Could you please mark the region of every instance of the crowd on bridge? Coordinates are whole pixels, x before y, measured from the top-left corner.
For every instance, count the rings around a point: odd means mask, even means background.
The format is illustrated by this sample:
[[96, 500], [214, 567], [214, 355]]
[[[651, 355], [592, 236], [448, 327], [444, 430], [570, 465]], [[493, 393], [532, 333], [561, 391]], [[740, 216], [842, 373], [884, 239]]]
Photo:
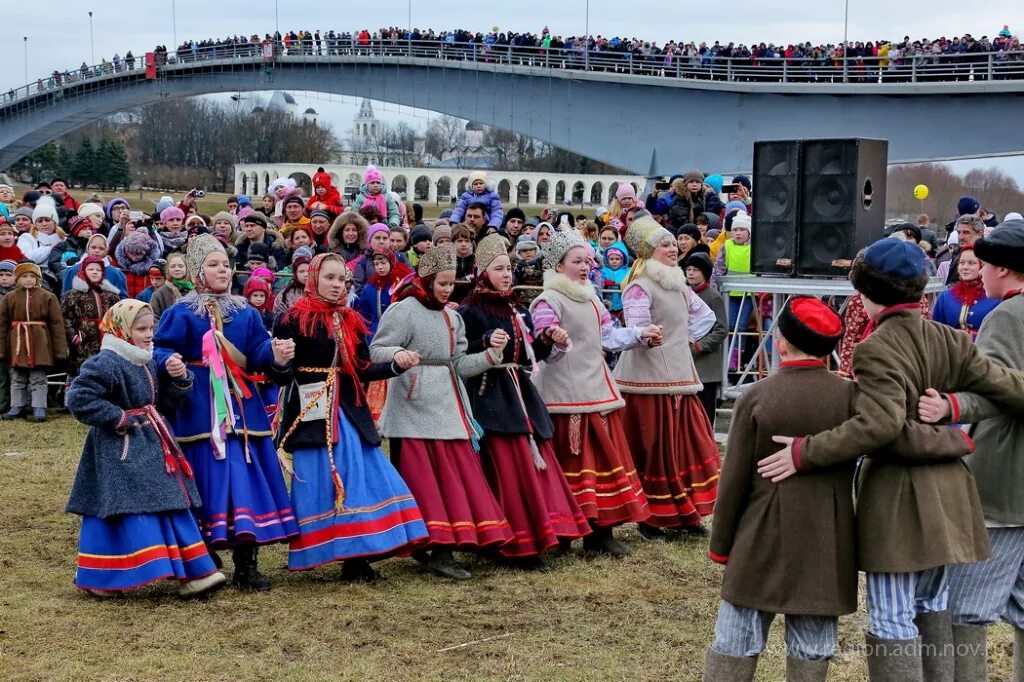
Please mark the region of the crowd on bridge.
[[[705, 680], [752, 680], [774, 614], [785, 613], [789, 679], [824, 680], [837, 648], [837, 619], [858, 609], [857, 569], [867, 572], [867, 661], [873, 681], [964, 679], [984, 679], [986, 626], [1002, 618], [1015, 626], [1018, 663], [1024, 670], [1024, 618], [1014, 606], [1024, 584], [1024, 506], [1019, 499], [1024, 399], [1024, 217], [1012, 211], [1000, 218], [971, 196], [959, 198], [951, 221], [936, 228], [927, 216], [888, 226], [856, 259], [850, 275], [856, 293], [841, 310], [829, 299], [795, 296], [778, 311], [757, 298], [718, 290], [723, 277], [750, 273], [756, 190], [748, 177], [686, 171], [643, 195], [625, 181], [593, 218], [547, 207], [536, 216], [503, 204], [484, 171], [474, 171], [454, 207], [427, 221], [420, 206], [390, 192], [384, 173], [370, 165], [355, 198], [344, 198], [321, 167], [308, 194], [284, 177], [264, 197], [233, 196], [212, 216], [200, 210], [195, 191], [142, 208], [123, 198], [75, 197], [60, 177], [21, 193], [0, 184], [0, 401], [4, 421], [48, 419], [48, 373], [64, 370], [63, 408], [90, 427], [66, 510], [82, 517], [75, 585], [96, 598], [116, 597], [164, 578], [175, 581], [183, 598], [205, 595], [226, 584], [219, 552], [231, 550], [234, 586], [260, 592], [272, 587], [259, 568], [258, 547], [287, 542], [289, 570], [306, 571], [339, 561], [346, 581], [376, 581], [379, 561], [412, 559], [446, 580], [473, 578], [456, 553], [473, 553], [516, 570], [550, 571], [545, 556], [553, 552], [628, 556], [634, 551], [613, 529], [635, 523], [643, 541], [707, 540], [710, 559], [725, 566], [720, 608]], [[723, 463], [714, 437], [724, 377], [758, 350], [730, 334], [769, 329], [783, 361], [779, 372], [752, 385], [734, 405]], [[923, 293], [932, 275], [948, 285], [932, 305]]]
[[[308, 29], [184, 41], [173, 50], [162, 44], [152, 49], [157, 65], [229, 58], [275, 56], [402, 55], [414, 48], [418, 57], [425, 53], [441, 58], [681, 77], [754, 81], [872, 82], [918, 80], [978, 80], [1020, 78], [1024, 73], [1024, 57], [1019, 38], [1005, 25], [993, 35], [910, 39], [883, 38], [834, 44], [808, 41], [794, 43], [717, 41], [670, 40], [662, 44], [634, 37], [606, 36], [559, 36], [544, 27], [540, 32], [443, 30], [389, 27], [348, 31]], [[36, 80], [36, 92], [81, 80], [142, 68], [144, 62], [129, 50], [123, 57], [119, 52], [97, 65], [82, 64], [77, 70], [54, 71], [49, 78]], [[17, 93], [12, 89], [7, 96], [14, 100]]]

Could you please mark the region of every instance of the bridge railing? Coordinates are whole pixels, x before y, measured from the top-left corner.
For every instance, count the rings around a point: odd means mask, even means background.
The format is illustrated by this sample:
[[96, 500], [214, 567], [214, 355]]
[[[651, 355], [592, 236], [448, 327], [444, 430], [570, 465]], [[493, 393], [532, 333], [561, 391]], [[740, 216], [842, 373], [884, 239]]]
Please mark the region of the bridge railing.
[[[197, 64], [236, 63], [272, 65], [277, 62], [330, 62], [402, 58], [467, 62], [547, 69], [614, 73], [698, 81], [841, 84], [846, 83], [866, 84], [1011, 80], [1024, 80], [1024, 51], [1005, 51], [968, 54], [935, 54], [895, 55], [867, 58], [844, 57], [745, 58], [623, 52], [430, 41], [379, 40], [362, 43], [339, 39], [322, 41], [319, 47], [312, 43], [287, 46], [278, 43], [265, 55], [262, 45], [249, 43], [156, 53], [157, 72], [169, 75], [176, 70], [194, 69]], [[142, 56], [116, 63], [108, 62], [52, 74], [0, 95], [0, 106], [41, 95], [51, 99], [70, 87], [81, 88], [83, 83], [102, 85], [142, 78], [145, 66]]]

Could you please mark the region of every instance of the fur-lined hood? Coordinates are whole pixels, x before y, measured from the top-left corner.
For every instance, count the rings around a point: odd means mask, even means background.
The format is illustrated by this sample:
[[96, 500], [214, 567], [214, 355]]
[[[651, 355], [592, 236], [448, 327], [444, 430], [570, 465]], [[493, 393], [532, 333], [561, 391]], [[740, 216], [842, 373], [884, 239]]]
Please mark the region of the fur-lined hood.
[[[72, 289], [79, 292], [86, 293], [89, 291], [89, 286], [81, 277], [75, 276], [72, 281]], [[99, 286], [102, 291], [113, 293], [120, 296], [120, 293], [117, 287], [108, 280], [104, 278]]]
[[342, 248], [342, 234], [344, 227], [350, 224], [355, 224], [359, 230], [363, 240], [369, 229], [369, 224], [367, 220], [357, 213], [353, 211], [346, 211], [336, 218], [328, 233], [328, 247], [331, 249], [337, 249]]

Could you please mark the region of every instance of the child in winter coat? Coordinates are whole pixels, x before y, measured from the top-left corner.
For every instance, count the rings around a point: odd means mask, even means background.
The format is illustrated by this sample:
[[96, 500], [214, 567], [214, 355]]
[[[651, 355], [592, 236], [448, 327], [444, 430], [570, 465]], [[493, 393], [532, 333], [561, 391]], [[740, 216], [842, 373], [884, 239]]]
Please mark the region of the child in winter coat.
[[616, 290], [612, 292], [605, 291], [601, 294], [610, 312], [621, 320], [623, 306], [619, 288], [623, 280], [629, 271], [630, 261], [628, 250], [620, 240], [605, 248], [604, 257], [604, 265], [601, 269], [604, 290]]
[[335, 216], [341, 214], [344, 210], [344, 204], [340, 192], [333, 184], [331, 176], [326, 172], [324, 168], [320, 167], [312, 178], [312, 183], [314, 194], [308, 199], [305, 207], [307, 213], [317, 210], [326, 211]]
[[[10, 408], [10, 371], [8, 362], [0, 358], [0, 414], [6, 413]], [[14, 271], [16, 266], [16, 262], [12, 260], [0, 260], [0, 301], [7, 294], [14, 290], [16, 287], [14, 283]]]
[[516, 289], [516, 298], [520, 305], [529, 306], [541, 292], [544, 269], [542, 257], [539, 253], [539, 247], [537, 243], [531, 236], [524, 234], [519, 237], [516, 247], [517, 259], [513, 268], [514, 285], [518, 287], [534, 287], [530, 289]]
[[372, 256], [373, 271], [358, 297], [354, 306], [366, 322], [368, 327], [367, 340], [371, 342], [381, 317], [392, 301], [392, 293], [401, 281], [413, 272], [408, 265], [398, 260], [394, 252], [388, 248]]
[[273, 309], [274, 303], [270, 285], [261, 277], [252, 276], [248, 280], [244, 288], [243, 294], [250, 306], [254, 308], [259, 312], [268, 331], [272, 329], [274, 320]]
[[192, 510], [201, 504], [191, 470], [160, 410], [177, 410], [195, 380], [179, 355], [170, 356], [161, 371], [153, 357], [152, 346], [155, 318], [149, 306], [136, 300], [124, 300], [106, 311], [100, 326], [104, 334], [101, 352], [86, 362], [68, 394], [68, 406], [76, 418], [90, 427], [66, 511], [82, 516], [75, 586], [97, 597], [111, 597], [162, 579], [178, 580], [181, 597], [194, 597], [211, 591], [225, 584], [206, 548]]
[[46, 418], [47, 394], [47, 369], [68, 357], [67, 341], [59, 302], [53, 294], [41, 288], [42, 272], [37, 264], [23, 261], [15, 267], [14, 276], [18, 288], [0, 299], [0, 361], [6, 362], [11, 367], [11, 408], [1, 419], [12, 420], [28, 414], [30, 401], [33, 422], [43, 422]]
[[0, 259], [0, 298], [16, 289], [14, 274], [17, 262], [10, 259]]
[[401, 219], [397, 201], [390, 195], [389, 190], [384, 181], [384, 177], [376, 166], [369, 165], [364, 173], [363, 182], [352, 206], [353, 210], [358, 212], [365, 206], [373, 206], [377, 211], [389, 228], [400, 226]]
[[462, 195], [454, 208], [450, 217], [451, 223], [461, 223], [469, 206], [474, 203], [481, 203], [488, 207], [488, 227], [500, 228], [504, 218], [504, 212], [500, 197], [497, 191], [487, 188], [487, 174], [483, 171], [472, 171], [468, 177], [469, 188]]
[[140, 292], [136, 299], [146, 303], [150, 303], [154, 293], [166, 284], [166, 271], [167, 261], [163, 259], [159, 259], [150, 267], [149, 274], [149, 278], [150, 286]]
[[21, 250], [15, 243], [17, 236], [14, 226], [0, 216], [0, 261], [10, 260], [16, 262], [27, 259]]
[[82, 365], [87, 359], [100, 352], [103, 334], [100, 330], [100, 323], [107, 310], [120, 300], [117, 287], [104, 278], [104, 270], [103, 259], [88, 255], [83, 261], [70, 291], [66, 292], [61, 302], [61, 306], [69, 348], [69, 357], [67, 369], [67, 385], [77, 376]]

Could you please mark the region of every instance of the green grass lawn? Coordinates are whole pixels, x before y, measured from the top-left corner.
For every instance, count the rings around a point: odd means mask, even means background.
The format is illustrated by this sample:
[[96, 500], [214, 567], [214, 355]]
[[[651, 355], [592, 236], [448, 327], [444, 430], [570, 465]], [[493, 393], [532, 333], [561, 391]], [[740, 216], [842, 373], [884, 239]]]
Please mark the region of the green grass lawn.
[[[395, 559], [378, 565], [388, 580], [376, 586], [355, 586], [340, 582], [338, 565], [302, 574], [288, 574], [283, 546], [263, 550], [260, 563], [276, 587], [269, 594], [244, 594], [227, 587], [208, 601], [180, 602], [167, 582], [123, 599], [98, 602], [73, 588], [78, 518], [62, 513], [86, 429], [67, 416], [40, 425], [3, 422], [0, 437], [0, 680], [256, 681], [261, 680], [699, 680], [706, 650], [713, 637], [722, 568], [706, 560], [706, 543], [695, 539], [677, 544], [643, 543], [631, 527], [623, 535], [638, 551], [627, 560], [585, 559], [577, 554], [554, 560], [555, 572], [540, 575], [511, 572], [482, 561], [472, 562], [475, 579], [457, 585], [429, 576], [411, 559]], [[859, 647], [865, 622], [862, 612], [841, 620], [840, 635], [844, 652], [835, 660], [829, 680], [862, 681], [867, 677]], [[991, 680], [1009, 680], [1012, 633], [1001, 625], [990, 636]], [[781, 621], [773, 629], [770, 652], [762, 658], [758, 680], [784, 679]]]

